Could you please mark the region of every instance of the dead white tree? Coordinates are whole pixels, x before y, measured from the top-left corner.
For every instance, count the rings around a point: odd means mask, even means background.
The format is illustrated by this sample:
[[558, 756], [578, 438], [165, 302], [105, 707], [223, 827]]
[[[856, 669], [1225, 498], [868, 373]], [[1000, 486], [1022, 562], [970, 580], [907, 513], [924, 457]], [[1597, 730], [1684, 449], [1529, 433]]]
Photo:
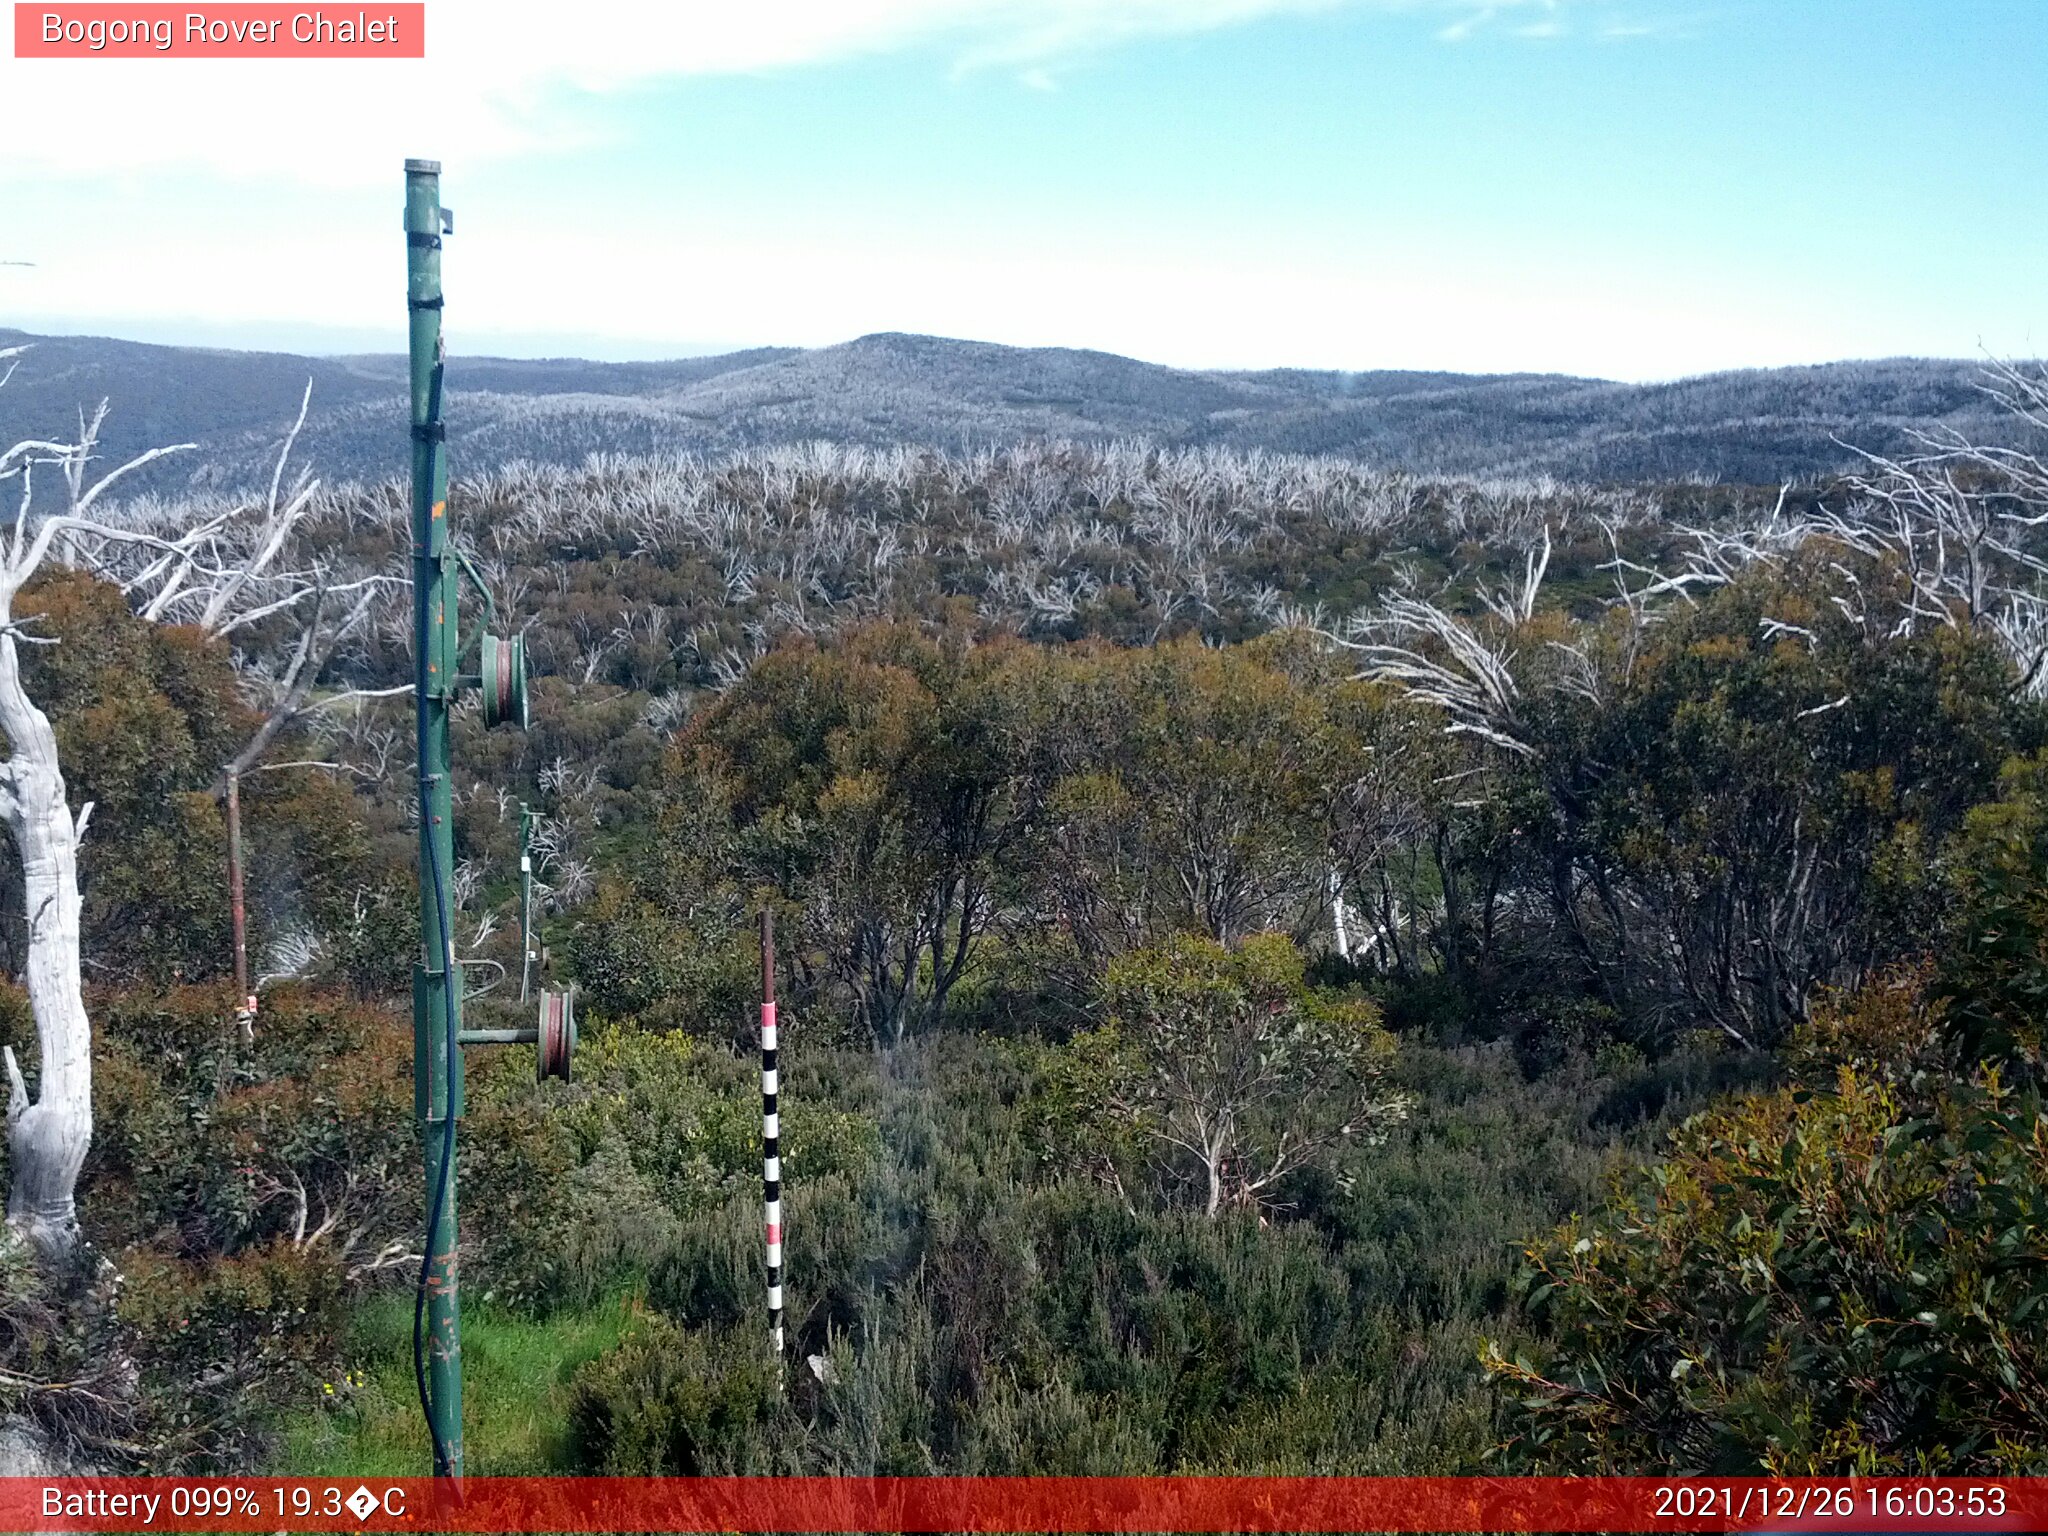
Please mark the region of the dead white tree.
[[[410, 683], [382, 689], [318, 690], [319, 681], [340, 647], [372, 624], [380, 601], [404, 589], [406, 579], [397, 573], [333, 568], [331, 562], [309, 552], [308, 522], [320, 508], [320, 482], [303, 467], [287, 482], [291, 455], [310, 408], [310, 379], [295, 420], [282, 442], [263, 502], [230, 501], [192, 517], [180, 507], [169, 514], [181, 526], [174, 539], [142, 544], [123, 538], [77, 540], [78, 562], [119, 583], [143, 619], [191, 625], [207, 637], [243, 646], [259, 626], [296, 628], [296, 640], [280, 651], [237, 652], [245, 699], [259, 712], [257, 727], [233, 758], [223, 765], [211, 789], [225, 807], [235, 974], [244, 1042], [252, 1037], [256, 1000], [250, 978], [242, 851], [240, 790], [245, 776], [274, 768], [316, 766], [355, 772], [353, 765], [314, 761], [265, 764], [263, 757], [282, 734], [314, 713], [350, 702], [411, 693]], [[164, 520], [145, 511], [136, 522], [145, 528]]]
[[[1396, 593], [1333, 640], [1362, 657], [1362, 673], [1439, 712], [1442, 731], [1487, 743], [1532, 769], [1546, 787], [1561, 834], [1550, 877], [1550, 903], [1594, 973], [1639, 974], [1666, 962], [1689, 974], [1691, 953], [1710, 953], [1712, 1022], [1746, 1048], [1803, 1002], [1815, 982], [1843, 980], [1822, 897], [1825, 850], [1799, 805], [1785, 807], [1782, 838], [1750, 849], [1756, 868], [1783, 867], [1763, 895], [1719, 891], [1749, 929], [1719, 918], [1702, 934], [1698, 913], [1712, 910], [1699, 894], [1627, 873], [1604, 854], [1573, 852], [1591, 784], [1612, 766], [1545, 743], [1541, 723], [1556, 706], [1602, 708], [1627, 690], [1646, 639], [1673, 614], [1750, 573], [1797, 573], [1802, 594], [1851, 622], [1851, 642], [1877, 648], [1930, 628], [1980, 632], [2003, 646], [2014, 667], [2013, 689], [2048, 697], [2048, 461], [2021, 448], [1977, 445], [1953, 434], [1919, 433], [1912, 452], [1895, 458], [1865, 454], [1866, 470], [1846, 481], [1847, 501], [1815, 515], [1787, 516], [1788, 485], [1770, 510], [1737, 524], [1689, 529], [1679, 559], [1662, 569], [1628, 560], [1606, 522], [1617, 592], [1611, 624], [1573, 626], [1567, 641], [1537, 619], [1550, 542], [1524, 550], [1520, 582], [1478, 594], [1481, 613], [1468, 614], [1410, 592]], [[1994, 364], [1986, 390], [2020, 426], [2048, 435], [2048, 375]], [[1852, 706], [1854, 695], [1835, 687], [1782, 719], [1790, 732]], [[1756, 622], [1763, 640], [1823, 644], [1819, 626], [1766, 613]], [[1620, 941], [1632, 925], [1643, 929], [1648, 941]], [[1588, 936], [1603, 933], [1603, 960]]]
[[[319, 710], [368, 699], [410, 694], [412, 685], [315, 693], [316, 685], [339, 648], [366, 626], [380, 597], [405, 583], [392, 574], [358, 573], [340, 580], [319, 561], [295, 565], [290, 558], [304, 542], [302, 526], [314, 508], [319, 482], [302, 469], [286, 494], [285, 473], [309, 408], [312, 384], [309, 379], [296, 420], [282, 443], [262, 511], [242, 519], [211, 519], [199, 542], [177, 554], [163, 553], [124, 581], [124, 589], [151, 593], [141, 609], [143, 617], [185, 616], [209, 637], [225, 638], [261, 620], [288, 613], [299, 626], [298, 641], [282, 664], [255, 664], [243, 668], [244, 692], [261, 714], [256, 730], [220, 772], [213, 789], [226, 811], [231, 917], [240, 1032], [246, 1045], [253, 1037], [257, 1000], [249, 969], [240, 796], [242, 778], [265, 767], [342, 767], [325, 761], [262, 765], [264, 755], [283, 732]], [[228, 570], [229, 577], [210, 581], [198, 574], [203, 569]]]
[[[47, 1255], [62, 1255], [78, 1242], [74, 1187], [91, 1139], [91, 1028], [81, 990], [81, 905], [77, 856], [93, 807], [72, 811], [52, 722], [24, 684], [20, 647], [52, 639], [23, 632], [13, 615], [22, 586], [47, 566], [66, 563], [116, 580], [140, 617], [196, 624], [211, 635], [225, 636], [272, 615], [292, 613], [330, 591], [363, 591], [388, 576], [338, 584], [285, 558], [314, 491], [308, 480], [288, 499], [273, 491], [267, 503], [204, 507], [182, 528], [173, 517], [102, 511], [108, 491], [132, 472], [191, 444], [154, 448], [96, 476], [98, 438], [108, 410], [104, 402], [69, 441], [28, 439], [0, 452], [0, 487], [19, 481], [13, 529], [0, 542], [0, 723], [10, 754], [0, 765], [0, 813], [21, 861], [27, 936], [23, 976], [37, 1030], [40, 1081], [34, 1099], [11, 1047], [5, 1053], [11, 1181], [6, 1225]], [[54, 474], [62, 493], [63, 510], [31, 519], [37, 473]], [[3, 361], [26, 349], [0, 350]]]
[[[1654, 619], [1653, 604], [1727, 584], [1752, 566], [1781, 566], [1797, 555], [1830, 548], [1842, 556], [1829, 567], [1844, 588], [1826, 597], [1833, 608], [1877, 641], [1935, 628], [1981, 631], [1997, 640], [2019, 672], [2019, 688], [2037, 698], [2048, 693], [2048, 457], [2021, 447], [1973, 442], [1951, 429], [1908, 430], [1910, 450], [1895, 457], [1841, 444], [1861, 457], [1865, 467], [1845, 479], [1846, 504], [1803, 517], [1786, 516], [1787, 485], [1770, 515], [1731, 527], [1682, 529], [1688, 541], [1677, 568], [1657, 571], [1614, 554], [1620, 601], [1640, 623]], [[1993, 361], [1981, 390], [2004, 410], [2015, 431], [2048, 441], [2048, 371]], [[1801, 627], [1767, 617], [1767, 632], [1813, 638]]]
[[[104, 527], [87, 515], [100, 496], [124, 475], [178, 448], [152, 449], [102, 476], [88, 487], [84, 481], [101, 412], [73, 443], [27, 439], [0, 453], [0, 483], [21, 482], [16, 517], [0, 557], [0, 726], [10, 753], [0, 768], [0, 812], [21, 861], [28, 937], [24, 978], [38, 1034], [40, 1087], [33, 1101], [11, 1046], [3, 1054], [9, 1082], [8, 1121], [11, 1175], [6, 1225], [48, 1255], [66, 1254], [77, 1241], [74, 1187], [91, 1139], [91, 1030], [81, 988], [81, 905], [76, 856], [93, 807], [71, 812], [53, 725], [24, 687], [19, 647], [42, 638], [23, 634], [12, 613], [16, 594], [66, 540], [82, 534], [101, 538], [140, 537]], [[56, 470], [68, 492], [69, 510], [28, 526], [35, 469], [46, 467]]]
[[[1952, 431], [1912, 432], [1914, 451], [1897, 458], [1864, 453], [1867, 469], [1849, 482], [1857, 497], [1846, 512], [1826, 517], [1816, 527], [1860, 553], [1894, 562], [1907, 583], [1896, 627], [1975, 627], [1996, 636], [2021, 671], [2024, 688], [2037, 697], [2048, 695], [2048, 519], [2048, 459], [2022, 448], [1980, 445]], [[1984, 392], [2002, 407], [2013, 425], [2048, 441], [2048, 371], [2029, 372], [2003, 362], [1990, 364]]]
[[1318, 631], [1325, 639], [1362, 656], [1362, 677], [1396, 685], [1410, 698], [1443, 711], [1448, 734], [1474, 736], [1519, 757], [1534, 757], [1535, 749], [1525, 737], [1523, 686], [1516, 676], [1517, 631], [1532, 618], [1552, 551], [1547, 526], [1539, 546], [1526, 549], [1521, 581], [1480, 595], [1493, 624], [1476, 623], [1434, 601], [1405, 592], [1389, 595], [1378, 612], [1358, 618], [1348, 634]]

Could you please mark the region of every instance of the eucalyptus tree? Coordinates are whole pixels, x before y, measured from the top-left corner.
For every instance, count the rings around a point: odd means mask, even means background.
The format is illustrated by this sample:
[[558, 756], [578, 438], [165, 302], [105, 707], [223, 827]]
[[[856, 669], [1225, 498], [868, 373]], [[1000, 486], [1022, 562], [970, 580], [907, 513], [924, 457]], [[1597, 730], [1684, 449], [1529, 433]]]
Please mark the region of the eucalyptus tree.
[[[2002, 756], [2034, 745], [2044, 725], [2026, 696], [2047, 692], [2048, 470], [2036, 454], [1927, 437], [1917, 456], [1884, 460], [1837, 488], [1834, 508], [1788, 517], [1789, 487], [1770, 514], [1741, 525], [1686, 529], [1677, 555], [1655, 569], [1614, 554], [1615, 595], [1604, 616], [1575, 618], [1544, 594], [1550, 533], [1529, 547], [1518, 579], [1470, 604], [1445, 594], [1393, 593], [1337, 638], [1363, 660], [1363, 672], [1438, 713], [1444, 733], [1470, 744], [1472, 774], [1535, 787], [1539, 799], [1514, 833], [1521, 879], [1547, 910], [1548, 941], [1574, 956], [1599, 999], [1651, 1040], [1692, 1025], [1714, 1028], [1745, 1048], [1774, 1044], [1822, 986], [1853, 985], [1925, 934], [1935, 897], [1929, 860], [1974, 800], [1989, 792]], [[2016, 416], [2048, 429], [2048, 383], [2007, 368], [1992, 386]]]
[[684, 729], [671, 760], [669, 862], [679, 869], [718, 849], [714, 881], [748, 891], [772, 891], [788, 908], [788, 958], [801, 984], [813, 960], [877, 1045], [888, 1047], [937, 1022], [997, 915], [1016, 850], [1033, 820], [1045, 782], [1039, 764], [1048, 732], [1037, 652], [1012, 641], [978, 643], [958, 632], [929, 636], [901, 624], [853, 630], [829, 645], [791, 644], [769, 653]]
[[1098, 1044], [1108, 1045], [1103, 1104], [1109, 1121], [1135, 1133], [1173, 1183], [1185, 1173], [1206, 1216], [1213, 1218], [1231, 1206], [1257, 1211], [1274, 1203], [1287, 1178], [1306, 1168], [1331, 1165], [1345, 1148], [1375, 1145], [1408, 1114], [1412, 1101], [1385, 1082], [1395, 1046], [1370, 1002], [1322, 996], [1306, 984], [1302, 955], [1283, 934], [1250, 935], [1234, 949], [1199, 936], [1179, 935], [1160, 948], [1123, 956], [1110, 966], [1102, 987], [1110, 1025]]

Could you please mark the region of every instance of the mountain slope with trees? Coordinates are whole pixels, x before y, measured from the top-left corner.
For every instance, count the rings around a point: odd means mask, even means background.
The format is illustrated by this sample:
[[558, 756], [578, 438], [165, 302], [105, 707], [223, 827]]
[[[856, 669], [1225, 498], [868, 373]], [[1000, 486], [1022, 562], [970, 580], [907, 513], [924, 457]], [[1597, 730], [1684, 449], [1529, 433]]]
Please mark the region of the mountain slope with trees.
[[[450, 497], [499, 612], [524, 626], [538, 675], [524, 734], [454, 716], [455, 930], [476, 1026], [514, 1024], [521, 802], [541, 815], [531, 843], [550, 980], [577, 986], [584, 1038], [573, 1084], [539, 1083], [523, 1048], [472, 1059], [461, 1174], [473, 1471], [833, 1473], [2041, 1472], [2048, 1194], [2039, 1017], [2048, 881], [2048, 597], [2041, 458], [1938, 444], [1855, 477], [1787, 489], [1421, 477], [1320, 456], [1065, 442], [959, 452], [817, 444], [469, 472]], [[421, 1178], [407, 1091], [410, 971], [417, 951], [407, 609], [401, 488], [302, 489], [98, 505], [22, 553], [0, 665], [43, 722], [7, 759], [71, 836], [77, 902], [61, 979], [0, 987], [0, 1040], [23, 1075], [9, 1130], [46, 1086], [45, 1045], [92, 1041], [75, 1244], [35, 1244], [37, 1210], [12, 1212], [0, 1256], [0, 1411], [103, 1465], [366, 1475], [424, 1465], [407, 1345]], [[767, 905], [778, 926], [789, 1353], [780, 1383], [763, 1352], [755, 917]], [[249, 749], [244, 829], [255, 1017], [237, 1013], [222, 764]], [[14, 969], [45, 952], [18, 805], [0, 867], [0, 940]], [[2048, 384], [1997, 374], [2014, 433], [2048, 430]], [[84, 472], [90, 450], [44, 438], [7, 461]], [[10, 1187], [40, 1154], [11, 1137]]]
[[[2006, 419], [1982, 393], [1980, 363], [1902, 359], [1716, 374], [1664, 384], [1633, 385], [1552, 375], [1475, 376], [1424, 372], [1197, 371], [1169, 368], [1104, 353], [884, 334], [813, 350], [764, 349], [651, 364], [451, 357], [449, 424], [457, 464], [474, 472], [522, 460], [573, 466], [592, 454], [711, 454], [815, 440], [880, 448], [914, 445], [961, 453], [1034, 441], [1125, 441], [1346, 457], [1386, 470], [1466, 476], [1545, 476], [1590, 482], [1705, 480], [1759, 485], [1822, 478], [1860, 462], [1849, 445], [1891, 455], [1906, 450], [1910, 430], [1952, 429], [1979, 441], [2003, 440]], [[315, 409], [303, 446], [329, 480], [380, 480], [401, 469], [405, 366], [401, 356], [311, 358], [0, 332], [0, 345], [37, 341], [37, 367], [0, 396], [0, 438], [11, 440], [111, 397], [118, 403], [103, 442], [116, 458], [165, 442], [196, 442], [205, 452], [147, 482], [160, 490], [260, 485], [275, 451], [278, 406], [313, 380]]]

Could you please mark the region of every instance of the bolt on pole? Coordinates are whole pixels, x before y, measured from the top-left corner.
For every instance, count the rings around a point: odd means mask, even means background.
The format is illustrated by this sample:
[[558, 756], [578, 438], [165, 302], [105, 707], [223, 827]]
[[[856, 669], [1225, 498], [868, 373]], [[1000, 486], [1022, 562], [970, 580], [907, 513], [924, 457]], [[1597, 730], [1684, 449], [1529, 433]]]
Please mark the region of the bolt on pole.
[[443, 374], [441, 239], [447, 221], [440, 203], [439, 162], [409, 159], [405, 164], [411, 423], [412, 537], [422, 951], [414, 982], [415, 1100], [425, 1152], [427, 1231], [415, 1321], [416, 1374], [433, 1441], [435, 1477], [460, 1478], [463, 1466], [455, 1153], [462, 1094], [460, 970], [454, 959], [451, 896], [453, 887], [450, 710], [458, 684], [457, 569], [447, 513], [447, 468], [441, 415]]

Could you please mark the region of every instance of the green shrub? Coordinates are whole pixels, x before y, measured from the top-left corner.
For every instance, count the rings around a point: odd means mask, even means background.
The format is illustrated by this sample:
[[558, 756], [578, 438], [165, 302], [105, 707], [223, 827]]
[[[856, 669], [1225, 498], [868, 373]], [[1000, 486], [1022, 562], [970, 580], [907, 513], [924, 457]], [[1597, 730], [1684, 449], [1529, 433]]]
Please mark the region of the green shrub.
[[1938, 967], [1936, 988], [1947, 1006], [1947, 1021], [1965, 1055], [1997, 1055], [2037, 1080], [2048, 1079], [2048, 913], [2048, 751], [2008, 764], [2001, 781], [2001, 798], [1972, 810], [1950, 858], [1954, 896]]
[[1376, 1144], [1409, 1110], [1406, 1098], [1381, 1086], [1395, 1047], [1373, 1004], [1359, 997], [1313, 992], [1306, 983], [1304, 957], [1284, 934], [1256, 934], [1234, 949], [1193, 935], [1120, 957], [1109, 966], [1102, 992], [1110, 1020], [1103, 1030], [1078, 1033], [1048, 1064], [1053, 1068], [1042, 1110], [1045, 1134], [1115, 1172], [1119, 1154], [1141, 1147], [1171, 1191], [1185, 1190], [1212, 1217], [1229, 1205], [1253, 1208], [1273, 1204], [1286, 1179], [1311, 1168], [1339, 1166], [1350, 1147]]
[[570, 1400], [571, 1452], [579, 1469], [604, 1475], [679, 1476], [749, 1473], [767, 1469], [766, 1440], [761, 1431], [777, 1412], [775, 1372], [758, 1328], [743, 1343], [728, 1330], [713, 1334], [680, 1328], [657, 1315], [650, 1315], [610, 1354], [584, 1367], [574, 1379]]
[[106, 1248], [153, 1245], [195, 1259], [280, 1240], [327, 1251], [344, 1270], [371, 1265], [404, 1233], [399, 1191], [413, 1189], [418, 1160], [409, 1077], [411, 1053], [405, 1028], [390, 1012], [329, 993], [288, 986], [269, 990], [249, 1049], [239, 1045], [232, 998], [224, 988], [186, 987], [95, 996], [100, 1045], [95, 1077], [95, 1133], [81, 1203], [88, 1212], [89, 1236]]
[[227, 1257], [188, 1262], [139, 1249], [124, 1256], [118, 1315], [132, 1332], [150, 1410], [151, 1460], [156, 1467], [230, 1468], [248, 1464], [254, 1442], [266, 1437], [276, 1403], [309, 1393], [313, 1383], [331, 1372], [346, 1321], [347, 1280], [334, 1255], [277, 1241]]
[[587, 1003], [597, 1014], [652, 1030], [681, 1029], [715, 1041], [741, 1042], [753, 1029], [758, 993], [758, 960], [751, 954], [750, 935], [739, 932], [725, 914], [698, 908], [676, 915], [613, 876], [600, 881], [595, 897], [577, 913], [567, 944], [568, 958]]
[[[501, 1300], [538, 1305], [584, 1305], [624, 1282], [653, 1280], [667, 1300], [692, 1319], [730, 1316], [741, 1303], [731, 1271], [740, 1250], [707, 1212], [732, 1210], [737, 1231], [760, 1240], [761, 1115], [757, 1065], [687, 1036], [618, 1026], [587, 1034], [580, 1046], [572, 1085], [534, 1083], [530, 1056], [521, 1050], [474, 1064], [468, 1099], [464, 1209], [481, 1231], [476, 1276]], [[876, 1128], [861, 1116], [819, 1102], [795, 1086], [784, 1096], [782, 1154], [788, 1177], [804, 1188], [863, 1168], [877, 1152]]]
[[1489, 1345], [1485, 1364], [1511, 1396], [1508, 1464], [1569, 1472], [1846, 1474], [2040, 1474], [2048, 1464], [2048, 1156], [2048, 1122], [2037, 1090], [2013, 1088], [1997, 1065], [1958, 1066], [1949, 1054], [1945, 1022], [1912, 982], [1880, 985], [1821, 1017], [1796, 1049], [1808, 1083], [1739, 1099], [1692, 1119], [1675, 1136], [1669, 1159], [1630, 1176], [1599, 1214], [1530, 1246], [1524, 1303], [1545, 1333], [1542, 1346], [1524, 1354]]

